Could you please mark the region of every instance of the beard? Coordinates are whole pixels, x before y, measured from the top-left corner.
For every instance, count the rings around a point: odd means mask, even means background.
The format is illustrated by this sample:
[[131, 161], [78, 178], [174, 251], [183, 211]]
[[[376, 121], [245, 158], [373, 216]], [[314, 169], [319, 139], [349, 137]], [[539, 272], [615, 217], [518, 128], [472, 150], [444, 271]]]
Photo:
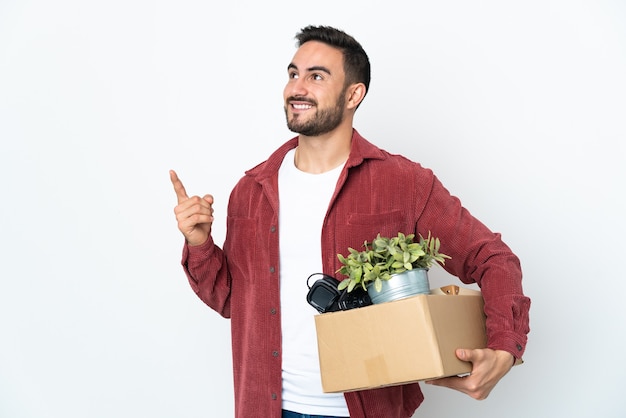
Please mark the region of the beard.
[[[344, 118], [343, 107], [345, 103], [346, 91], [344, 90], [338, 98], [334, 106], [329, 108], [323, 109], [316, 108], [314, 115], [309, 120], [300, 120], [302, 115], [294, 114], [290, 120], [287, 106], [284, 107], [288, 127], [291, 131], [306, 136], [317, 136], [325, 134], [332, 131], [340, 125]], [[316, 105], [317, 103], [309, 101]]]

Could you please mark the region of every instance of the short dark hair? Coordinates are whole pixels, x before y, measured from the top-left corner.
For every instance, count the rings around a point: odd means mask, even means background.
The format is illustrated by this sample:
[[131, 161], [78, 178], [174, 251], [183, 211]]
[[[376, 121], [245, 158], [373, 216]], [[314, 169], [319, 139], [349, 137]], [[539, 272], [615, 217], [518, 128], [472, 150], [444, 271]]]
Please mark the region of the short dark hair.
[[344, 60], [344, 69], [347, 84], [358, 83], [363, 83], [366, 88], [366, 95], [369, 90], [371, 75], [370, 61], [366, 53], [360, 43], [351, 36], [341, 30], [328, 26], [315, 26], [309, 25], [302, 29], [296, 34], [297, 48], [309, 41], [318, 41], [339, 49], [342, 52]]

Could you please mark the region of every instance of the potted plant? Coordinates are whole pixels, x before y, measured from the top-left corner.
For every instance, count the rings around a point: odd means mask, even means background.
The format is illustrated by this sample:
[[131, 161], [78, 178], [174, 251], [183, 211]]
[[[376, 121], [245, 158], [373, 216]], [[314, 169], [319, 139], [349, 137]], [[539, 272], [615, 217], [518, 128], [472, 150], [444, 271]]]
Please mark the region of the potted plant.
[[359, 285], [368, 292], [373, 303], [379, 303], [402, 298], [418, 293], [430, 293], [427, 273], [428, 269], [435, 263], [442, 265], [451, 257], [439, 252], [440, 246], [440, 239], [431, 236], [430, 230], [426, 239], [420, 233], [418, 242], [414, 242], [415, 235], [399, 233], [394, 237], [384, 237], [379, 234], [372, 242], [365, 241], [363, 245], [364, 250], [360, 251], [350, 248], [347, 256], [340, 254], [336, 255], [343, 266], [336, 272], [347, 276], [340, 284], [337, 289], [351, 291]]

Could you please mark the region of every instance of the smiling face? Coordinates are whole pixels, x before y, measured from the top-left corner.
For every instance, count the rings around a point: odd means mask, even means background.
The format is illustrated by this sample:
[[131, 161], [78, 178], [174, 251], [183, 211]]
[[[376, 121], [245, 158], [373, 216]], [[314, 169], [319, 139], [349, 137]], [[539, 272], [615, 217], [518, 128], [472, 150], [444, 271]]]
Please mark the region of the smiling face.
[[285, 110], [288, 128], [292, 131], [307, 136], [318, 136], [332, 131], [338, 127], [344, 120], [346, 108], [346, 92], [345, 77], [342, 52], [338, 49], [317, 41], [311, 41], [303, 44], [297, 51], [288, 67], [289, 80], [284, 90]]

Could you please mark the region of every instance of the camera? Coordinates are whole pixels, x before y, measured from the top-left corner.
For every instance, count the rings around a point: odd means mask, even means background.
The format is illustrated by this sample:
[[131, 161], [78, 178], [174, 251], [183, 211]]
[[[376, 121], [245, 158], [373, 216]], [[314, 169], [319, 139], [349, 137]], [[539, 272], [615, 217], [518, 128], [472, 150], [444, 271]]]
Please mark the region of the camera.
[[[349, 293], [346, 288], [342, 291], [338, 290], [339, 280], [322, 273], [314, 273], [308, 277], [307, 282], [309, 289], [307, 296], [307, 302], [319, 312], [322, 313], [353, 309], [371, 305], [372, 303], [368, 293], [361, 287], [356, 287]], [[309, 285], [309, 280], [315, 275], [321, 275], [322, 277], [314, 282], [313, 285]]]

